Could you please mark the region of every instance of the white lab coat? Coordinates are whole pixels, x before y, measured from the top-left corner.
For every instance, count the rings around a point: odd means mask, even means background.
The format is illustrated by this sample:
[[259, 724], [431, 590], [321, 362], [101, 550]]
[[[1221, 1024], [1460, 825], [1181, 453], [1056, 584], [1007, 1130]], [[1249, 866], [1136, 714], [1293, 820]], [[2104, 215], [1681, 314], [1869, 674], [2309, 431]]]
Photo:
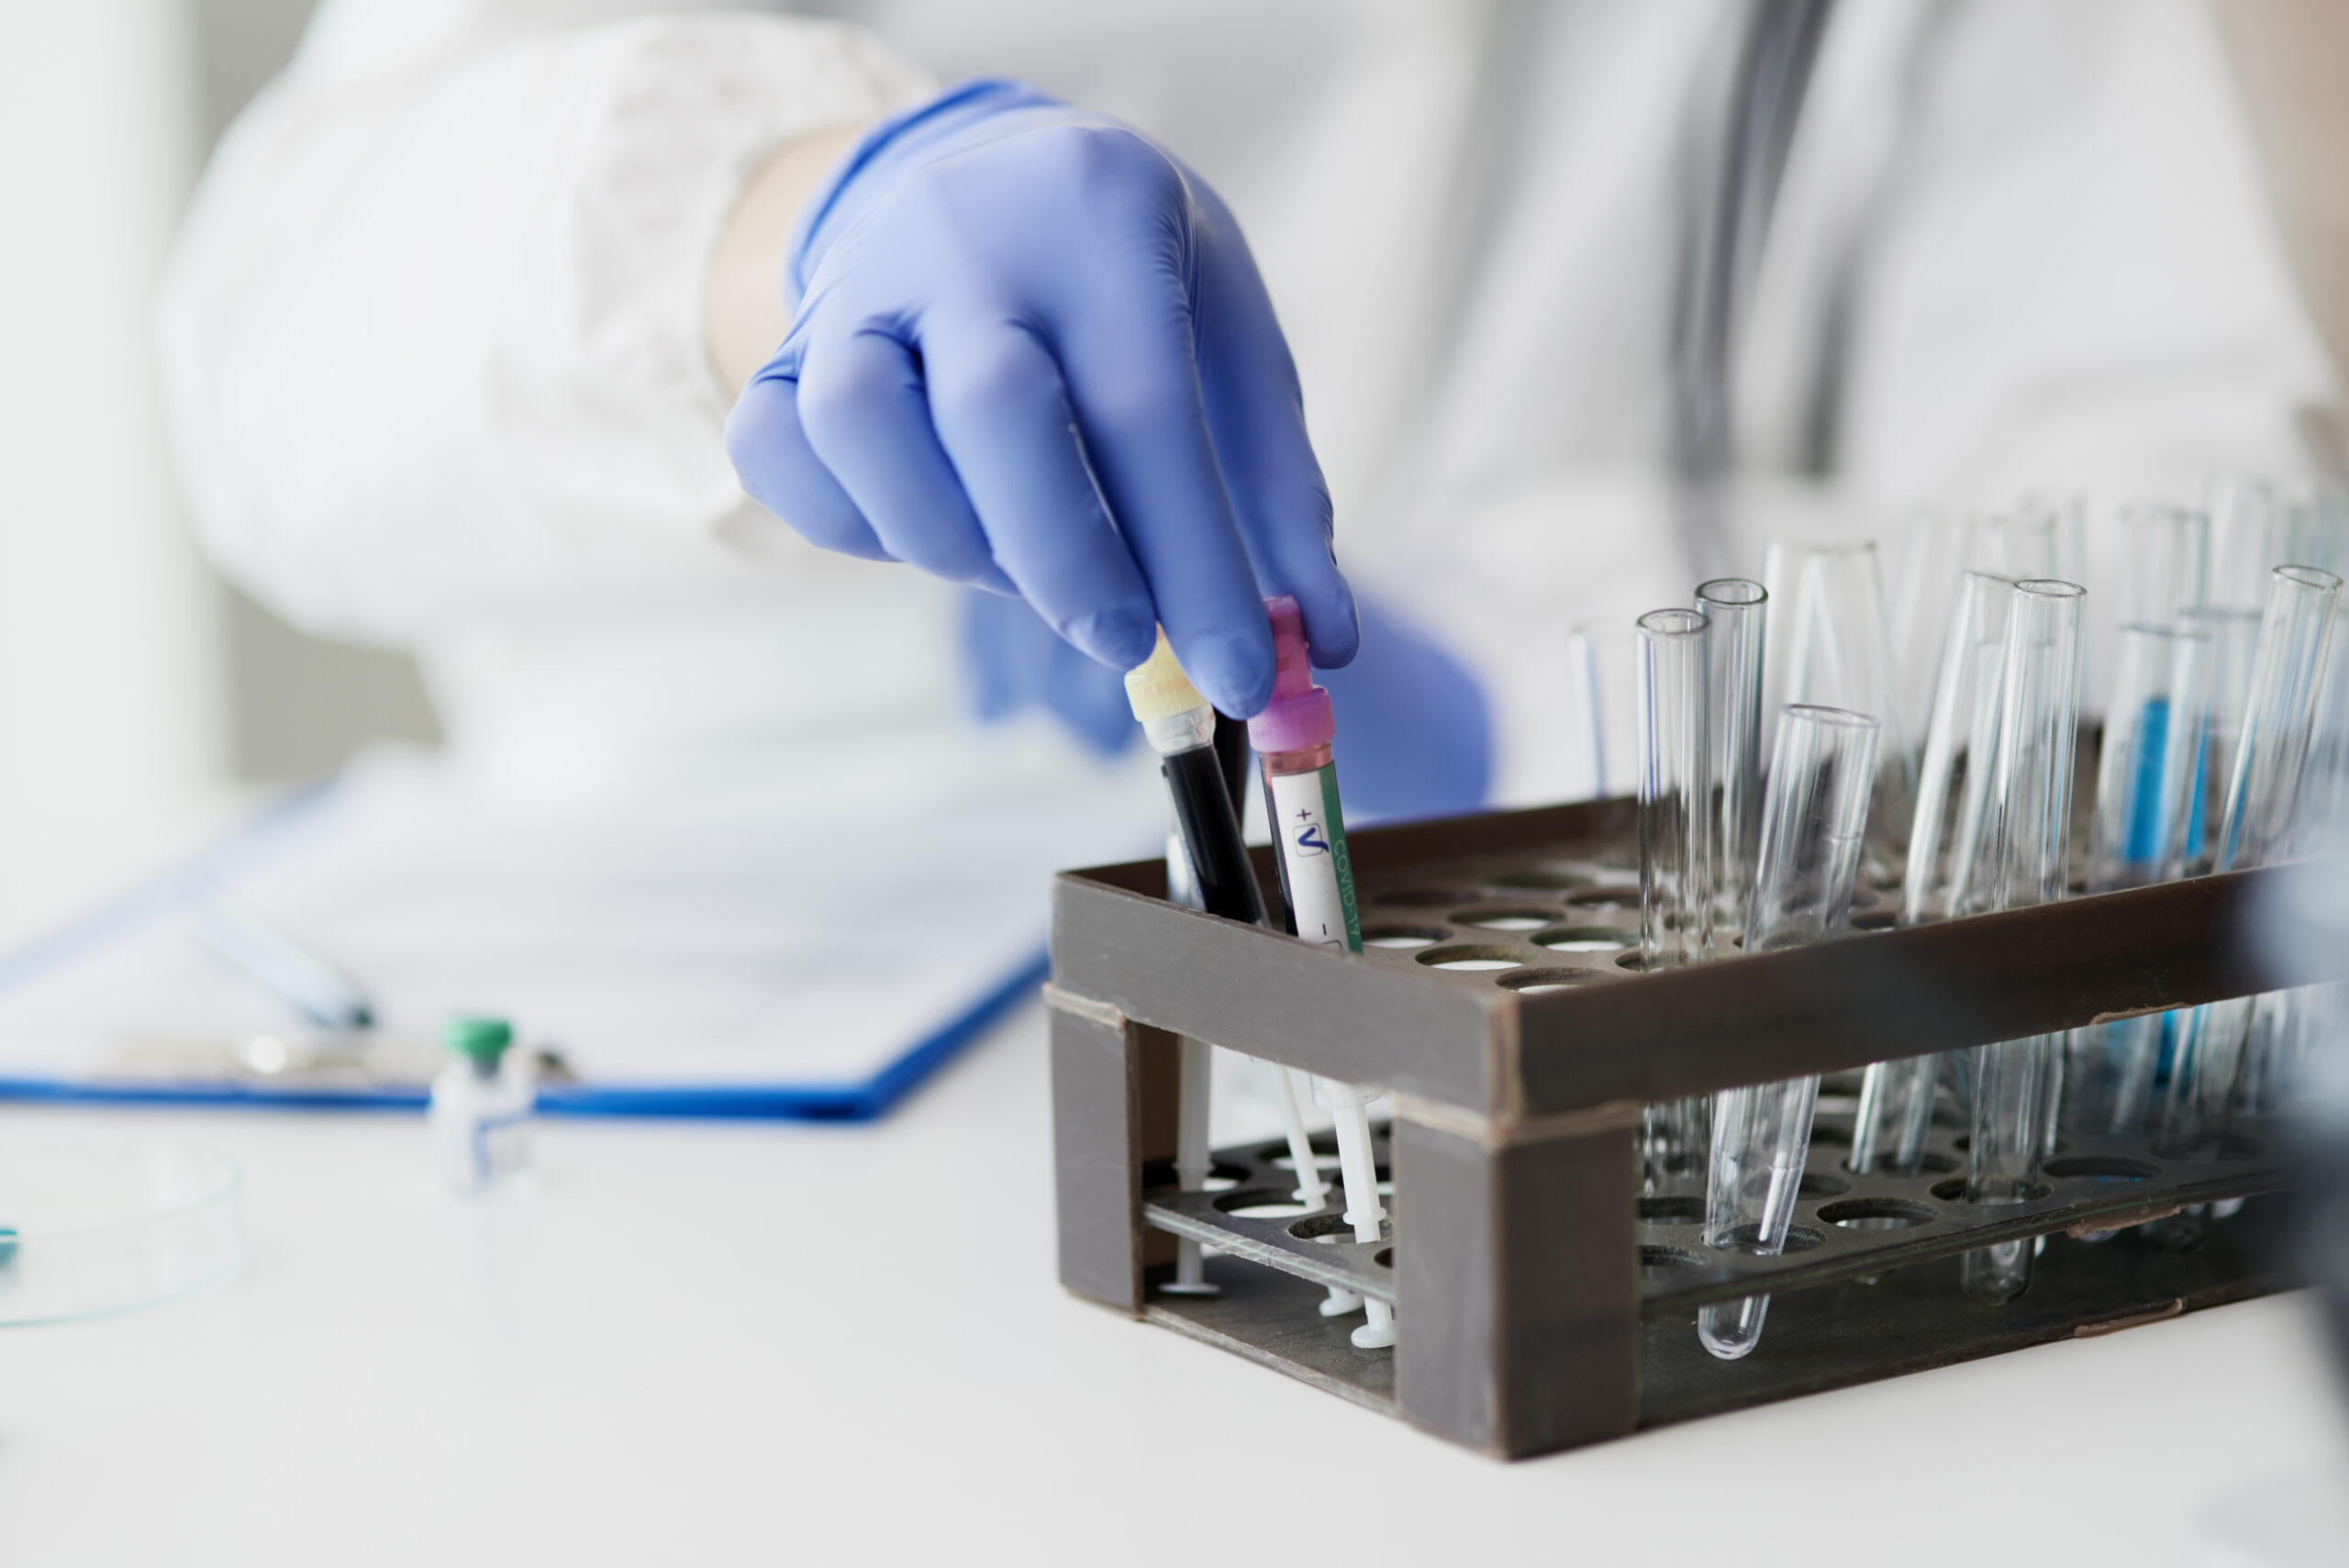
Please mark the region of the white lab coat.
[[[1677, 149], [1692, 85], [1731, 11], [1720, 0], [850, 0], [764, 12], [602, 0], [328, 0], [297, 59], [224, 141], [190, 214], [161, 311], [166, 394], [195, 517], [221, 566], [301, 623], [421, 650], [460, 745], [522, 765], [592, 770], [745, 739], [952, 720], [952, 595], [904, 570], [821, 556], [741, 497], [718, 440], [729, 398], [703, 357], [701, 289], [710, 247], [748, 170], [793, 136], [902, 105], [964, 74], [1010, 73], [1141, 126], [1201, 171], [1240, 215], [1296, 352], [1350, 572], [1456, 645], [1496, 696], [1505, 798], [1539, 799], [1561, 787], [1556, 696], [1565, 628], [1687, 598], [1662, 480]], [[2195, 495], [2214, 465], [2294, 468], [2293, 410], [2329, 394], [2314, 338], [2287, 285], [2210, 26], [2194, 0], [1964, 0], [1919, 86], [1898, 70], [1926, 0], [1842, 6], [1820, 62], [1758, 289], [1739, 384], [1749, 540], [1794, 514], [1888, 532], [1914, 504], [1975, 505], [2055, 481], [2106, 497]], [[1825, 487], [1781, 481], [1831, 261], [1909, 104], [1917, 117], [1865, 272], [1836, 481]]]

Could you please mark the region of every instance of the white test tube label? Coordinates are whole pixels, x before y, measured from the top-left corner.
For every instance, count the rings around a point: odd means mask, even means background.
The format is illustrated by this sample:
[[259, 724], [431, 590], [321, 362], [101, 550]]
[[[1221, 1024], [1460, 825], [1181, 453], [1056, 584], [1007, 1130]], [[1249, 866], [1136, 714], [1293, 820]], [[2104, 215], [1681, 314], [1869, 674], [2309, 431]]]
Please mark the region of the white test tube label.
[[1309, 773], [1269, 775], [1270, 795], [1297, 936], [1311, 943], [1361, 951], [1356, 898], [1337, 795], [1334, 766]]

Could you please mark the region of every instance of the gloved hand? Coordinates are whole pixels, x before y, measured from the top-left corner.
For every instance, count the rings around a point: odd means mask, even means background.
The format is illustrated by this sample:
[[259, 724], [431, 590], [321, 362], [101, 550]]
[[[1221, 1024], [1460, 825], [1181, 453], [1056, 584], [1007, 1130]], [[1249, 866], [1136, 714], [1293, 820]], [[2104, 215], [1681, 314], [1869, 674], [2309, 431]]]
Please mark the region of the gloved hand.
[[[1324, 673], [1319, 679], [1330, 689], [1338, 725], [1336, 756], [1349, 820], [1417, 818], [1471, 811], [1484, 803], [1494, 769], [1490, 706], [1474, 676], [1448, 651], [1371, 598], [1361, 600], [1361, 655], [1343, 671]], [[1118, 754], [1139, 737], [1119, 674], [1077, 653], [1019, 601], [974, 590], [963, 604], [963, 649], [981, 718], [993, 722], [1032, 707], [1044, 709], [1090, 749], [1104, 756]]]
[[744, 391], [727, 426], [728, 448], [748, 493], [815, 544], [1023, 596], [1061, 637], [1119, 671], [1148, 656], [1160, 621], [1194, 684], [1226, 713], [1252, 716], [1270, 696], [1274, 660], [1261, 597], [1282, 592], [1298, 598], [1316, 663], [1338, 667], [1353, 658], [1358, 636], [1351, 594], [1331, 556], [1330, 500], [1306, 434], [1296, 371], [1262, 284], [1229, 210], [1198, 178], [1134, 130], [1007, 82], [981, 80], [875, 128], [806, 207], [785, 263], [802, 299], [786, 339]]

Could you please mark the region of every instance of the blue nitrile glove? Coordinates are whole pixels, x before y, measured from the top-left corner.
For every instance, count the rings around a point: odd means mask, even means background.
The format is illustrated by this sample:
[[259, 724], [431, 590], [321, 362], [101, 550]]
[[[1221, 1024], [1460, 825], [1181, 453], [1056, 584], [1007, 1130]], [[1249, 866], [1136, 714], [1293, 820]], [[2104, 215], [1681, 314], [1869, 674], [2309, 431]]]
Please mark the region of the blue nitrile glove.
[[1331, 557], [1330, 499], [1307, 438], [1296, 371], [1264, 287], [1230, 212], [1198, 178], [1136, 131], [1009, 82], [980, 80], [874, 128], [808, 204], [787, 251], [786, 272], [802, 298], [786, 339], [744, 391], [727, 425], [728, 448], [748, 493], [814, 543], [855, 555], [903, 561], [948, 579], [1018, 594], [1074, 646], [1119, 671], [1145, 659], [1162, 621], [1186, 673], [1221, 710], [1245, 717], [1262, 708], [1274, 677], [1263, 595], [1296, 595], [1317, 663], [1343, 665], [1358, 639], [1352, 596]]
[[1494, 765], [1494, 735], [1490, 706], [1475, 677], [1444, 648], [1374, 597], [1361, 600], [1361, 654], [1346, 667], [1316, 675], [1330, 694], [1337, 728], [1334, 752], [1342, 801], [1349, 822], [1420, 818], [1475, 810], [1490, 790]]
[[[1348, 668], [1319, 677], [1330, 691], [1338, 725], [1336, 750], [1342, 798], [1351, 820], [1417, 818], [1474, 810], [1489, 790], [1494, 751], [1489, 706], [1475, 678], [1443, 649], [1371, 598], [1361, 600], [1361, 653]], [[1119, 675], [1069, 648], [1023, 602], [974, 591], [965, 596], [963, 627], [964, 662], [973, 677], [979, 716], [989, 722], [1040, 706], [1097, 753], [1115, 756], [1139, 736]]]

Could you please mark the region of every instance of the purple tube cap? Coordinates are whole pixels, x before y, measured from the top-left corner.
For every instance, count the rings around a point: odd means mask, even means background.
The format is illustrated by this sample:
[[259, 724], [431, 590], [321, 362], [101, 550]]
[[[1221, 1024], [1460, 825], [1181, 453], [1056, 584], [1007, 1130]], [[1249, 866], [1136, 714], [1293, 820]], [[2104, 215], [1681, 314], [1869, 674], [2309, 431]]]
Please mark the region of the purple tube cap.
[[1251, 743], [1259, 753], [1269, 755], [1308, 750], [1330, 743], [1334, 736], [1334, 717], [1328, 691], [1312, 683], [1301, 613], [1294, 597], [1277, 595], [1264, 600], [1272, 629], [1276, 662], [1274, 694], [1264, 710], [1247, 721]]

